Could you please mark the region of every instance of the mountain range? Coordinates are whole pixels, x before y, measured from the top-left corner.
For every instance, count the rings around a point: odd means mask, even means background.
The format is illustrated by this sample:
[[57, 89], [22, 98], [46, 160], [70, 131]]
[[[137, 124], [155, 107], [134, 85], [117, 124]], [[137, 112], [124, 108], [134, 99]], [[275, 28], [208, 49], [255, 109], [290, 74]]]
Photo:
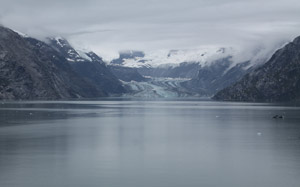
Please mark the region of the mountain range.
[[[65, 54], [48, 44], [44, 42], [25, 36], [23, 36], [7, 28], [0, 26], [0, 99], [6, 99], [15, 100], [24, 99], [28, 100], [37, 99], [55, 99], [78, 98], [91, 98], [109, 96], [110, 90], [95, 84], [96, 78], [93, 82], [89, 77], [79, 73], [70, 62], [71, 58], [67, 59]], [[100, 70], [103, 72], [91, 71], [90, 74], [105, 74], [108, 80], [112, 82], [117, 91], [112, 90], [112, 93], [126, 92], [124, 88], [116, 77], [102, 64], [94, 60], [89, 63], [98, 63], [96, 70]], [[76, 56], [76, 53], [73, 57], [75, 63], [80, 63], [82, 59]]]
[[126, 92], [126, 91], [122, 84], [119, 80], [110, 70], [102, 59], [93, 52], [84, 52], [79, 50], [75, 50], [69, 43], [67, 40], [60, 37], [54, 38], [48, 38], [47, 43], [54, 49], [62, 55], [68, 62], [74, 71], [86, 81], [93, 85], [98, 89], [106, 93], [106, 95], [119, 95]]
[[42, 41], [36, 39], [4, 27], [0, 25], [0, 99], [5, 100], [65, 99], [84, 98], [94, 98], [112, 96], [143, 97], [188, 97], [192, 96], [203, 97], [211, 97], [216, 100], [241, 101], [291, 101], [300, 99], [300, 84], [299, 80], [300, 70], [300, 36], [275, 52], [269, 60], [253, 63], [251, 59], [236, 62], [235, 57], [235, 51], [230, 48], [209, 47], [196, 50], [170, 50], [150, 55], [140, 51], [126, 51], [120, 52], [119, 58], [113, 60], [109, 63], [105, 62], [94, 52], [75, 49], [67, 40], [61, 37], [48, 38]]
[[[153, 59], [145, 57], [145, 54], [139, 51], [132, 51], [122, 52], [119, 58], [112, 61], [111, 64], [112, 67], [126, 67], [136, 69], [137, 73], [148, 78], [148, 84], [149, 82], [153, 85], [147, 85], [146, 90], [150, 86], [157, 93], [156, 89], [169, 91], [174, 91], [176, 96], [191, 96], [210, 97], [220, 90], [228, 86], [242, 78], [242, 76], [249, 72], [257, 66], [250, 63], [250, 60], [244, 62], [236, 63], [232, 60], [233, 53], [231, 49], [219, 48], [209, 48], [196, 51], [198, 54], [194, 54], [190, 53], [186, 54], [183, 51], [173, 50], [168, 53], [165, 53], [165, 57], [161, 56], [160, 58], [170, 62], [176, 59], [178, 63], [163, 63], [162, 65], [150, 64], [157, 59]], [[163, 81], [165, 83], [169, 82], [169, 84], [160, 84], [157, 80]], [[179, 62], [182, 60], [186, 60], [186, 62]], [[136, 87], [136, 83], [132, 84]], [[169, 86], [175, 84], [176, 86]]]

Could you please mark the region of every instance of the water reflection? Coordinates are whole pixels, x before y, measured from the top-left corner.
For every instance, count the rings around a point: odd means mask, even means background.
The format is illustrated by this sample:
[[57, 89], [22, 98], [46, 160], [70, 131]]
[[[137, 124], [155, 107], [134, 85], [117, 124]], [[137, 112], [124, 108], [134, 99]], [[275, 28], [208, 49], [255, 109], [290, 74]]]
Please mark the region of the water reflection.
[[[148, 187], [173, 186], [215, 186], [232, 187], [249, 186], [264, 187], [299, 186], [300, 162], [300, 108], [291, 106], [279, 106], [267, 104], [227, 103], [196, 101], [68, 101], [64, 102], [22, 102], [2, 104], [0, 108], [1, 123], [0, 128], [0, 187], [20, 186], [24, 187], [53, 186], [93, 186], [143, 186]], [[284, 120], [274, 120], [272, 116], [283, 112], [287, 115]]]

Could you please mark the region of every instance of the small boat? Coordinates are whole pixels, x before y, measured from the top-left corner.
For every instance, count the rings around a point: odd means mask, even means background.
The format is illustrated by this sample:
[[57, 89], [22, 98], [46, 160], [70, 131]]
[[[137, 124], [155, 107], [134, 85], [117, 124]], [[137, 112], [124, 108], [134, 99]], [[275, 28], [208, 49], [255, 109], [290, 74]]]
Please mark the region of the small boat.
[[283, 119], [284, 117], [284, 115], [276, 115], [272, 117], [275, 119]]

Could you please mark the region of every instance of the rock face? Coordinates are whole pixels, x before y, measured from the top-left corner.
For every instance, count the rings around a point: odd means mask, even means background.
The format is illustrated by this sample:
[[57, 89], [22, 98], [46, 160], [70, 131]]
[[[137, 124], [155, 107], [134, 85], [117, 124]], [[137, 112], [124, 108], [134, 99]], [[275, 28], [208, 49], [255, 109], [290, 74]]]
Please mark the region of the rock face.
[[13, 31], [4, 27], [0, 26], [0, 99], [60, 99], [65, 98], [96, 97], [106, 96], [106, 94], [102, 91], [94, 87], [89, 83], [84, 80], [74, 72], [66, 60], [62, 55], [46, 44], [37, 40], [30, 38], [25, 38]]
[[189, 81], [183, 82], [182, 86], [193, 92], [199, 93], [200, 95], [207, 96], [211, 96], [220, 90], [226, 87], [239, 80], [248, 72], [253, 68], [248, 68], [249, 62], [240, 63], [236, 65], [232, 65], [230, 57], [225, 58], [217, 60], [208, 66], [199, 67], [197, 76]]
[[75, 50], [68, 42], [68, 41], [62, 38], [53, 38], [49, 40], [49, 44], [66, 58], [68, 62], [72, 67], [75, 72], [81, 76], [88, 82], [95, 86], [97, 89], [102, 90], [108, 95], [119, 95], [126, 92], [126, 90], [118, 79], [110, 70], [102, 60], [99, 56], [92, 52], [87, 53], [82, 51]]
[[267, 63], [248, 74], [244, 76], [241, 80], [233, 85], [222, 90], [215, 95], [213, 99], [219, 100], [240, 101], [266, 101], [270, 102], [281, 101], [291, 101], [300, 99], [300, 37], [297, 37], [294, 41], [288, 44], [284, 47], [275, 52], [275, 53]]
[[138, 72], [136, 68], [124, 67], [125, 66], [111, 65], [109, 66], [108, 66], [112, 73], [119, 79], [126, 82], [134, 81], [138, 82], [145, 81], [148, 80]]

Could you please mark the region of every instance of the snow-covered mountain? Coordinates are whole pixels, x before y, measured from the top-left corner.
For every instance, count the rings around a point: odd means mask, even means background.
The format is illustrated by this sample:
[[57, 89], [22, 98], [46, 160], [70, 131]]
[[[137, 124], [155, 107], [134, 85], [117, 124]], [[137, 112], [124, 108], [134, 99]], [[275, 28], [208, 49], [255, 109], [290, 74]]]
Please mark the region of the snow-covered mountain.
[[[248, 72], [257, 66], [265, 57], [257, 58], [254, 54], [253, 58], [255, 63], [250, 59], [243, 61], [237, 62], [238, 51], [233, 49], [232, 47], [225, 48], [219, 47], [203, 47], [203, 48], [188, 50], [175, 50], [155, 52], [146, 54], [140, 51], [129, 51], [121, 52], [119, 58], [112, 61], [111, 64], [112, 67], [135, 68], [139, 74], [148, 77], [148, 84], [143, 83], [141, 86], [137, 86], [138, 83], [133, 83], [132, 87], [138, 87], [142, 94], [146, 96], [145, 91], [140, 90], [144, 88], [149, 91], [149, 87], [161, 90], [176, 91], [170, 95], [184, 96], [211, 96], [225, 87], [228, 86], [237, 81]], [[166, 82], [177, 82], [170, 90], [170, 88]], [[178, 92], [178, 90], [184, 90], [184, 94]], [[169, 95], [171, 94], [157, 94], [160, 95]], [[183, 79], [183, 81], [176, 81], [179, 79]], [[124, 81], [131, 82], [128, 79]], [[174, 78], [174, 81], [169, 80]], [[162, 80], [162, 83], [157, 83]]]
[[152, 52], [145, 53], [141, 51], [126, 51], [120, 52], [120, 58], [116, 59], [111, 62], [112, 65], [122, 65], [122, 66], [138, 68], [145, 67], [150, 67], [155, 68], [160, 67], [179, 66], [182, 62], [191, 63], [197, 63], [202, 66], [208, 65], [213, 61], [217, 59], [222, 58], [233, 55], [236, 52], [231, 48], [214, 47], [208, 46], [210, 47], [203, 47], [198, 49], [178, 50], [160, 50]]
[[[218, 91], [238, 81], [247, 73], [263, 62], [268, 57], [261, 55], [253, 55], [248, 60], [238, 61], [240, 52], [231, 47], [215, 47], [209, 46], [196, 49], [176, 50], [163, 50], [150, 53], [145, 53], [142, 51], [125, 51], [121, 52], [119, 58], [112, 61], [107, 67], [102, 59], [94, 53], [90, 52], [83, 52], [82, 50], [74, 49], [67, 41], [59, 37], [50, 39], [51, 45], [62, 53], [69, 62], [76, 72], [86, 77], [92, 82], [107, 88], [108, 92], [117, 93], [125, 92], [122, 89], [110, 88], [111, 85], [117, 85], [116, 78], [120, 80], [130, 93], [125, 95], [142, 96], [165, 97], [172, 96], [176, 97], [197, 96], [203, 96], [208, 97], [213, 95]], [[109, 71], [115, 76], [103, 76], [103, 71], [106, 67], [106, 75]], [[95, 64], [103, 66], [101, 72], [95, 68]], [[260, 54], [259, 49], [256, 54]]]
[[75, 72], [86, 79], [85, 80], [102, 89], [109, 95], [113, 95], [117, 94], [118, 95], [126, 92], [126, 91], [121, 82], [117, 78], [110, 70], [100, 57], [95, 53], [90, 51], [88, 52], [76, 49], [65, 39], [61, 37], [57, 37], [53, 38], [48, 38], [48, 42], [50, 46], [62, 54], [67, 60]]
[[0, 26], [0, 100], [10, 100], [55, 99], [78, 98], [89, 98], [107, 96], [102, 89], [99, 89], [72, 70], [66, 59], [58, 52], [44, 42], [31, 38], [19, 33], [17, 33], [7, 28]]
[[[2, 28], [3, 51], [0, 50], [0, 58], [4, 58], [4, 62], [3, 72], [9, 72], [10, 82], [3, 75], [2, 82], [6, 84], [0, 85], [3, 92], [3, 98], [16, 98], [53, 97], [57, 98], [78, 97], [86, 97], [116, 95], [126, 94], [126, 96], [143, 97], [174, 97], [203, 96], [208, 97], [213, 95], [220, 90], [239, 81], [247, 73], [263, 65], [271, 55], [272, 49], [259, 47], [254, 51], [237, 50], [232, 47], [215, 47], [209, 46], [196, 49], [172, 50], [159, 50], [154, 52], [130, 51], [121, 52], [118, 58], [112, 61], [109, 65], [102, 60], [96, 53], [75, 48], [66, 40], [61, 37], [49, 38], [47, 43], [37, 40], [19, 32], [14, 32], [6, 28]], [[33, 87], [28, 87], [30, 80], [28, 77], [37, 77], [41, 75], [46, 77], [40, 77], [35, 83], [37, 88], [35, 91]], [[19, 63], [20, 67], [18, 70], [5, 63], [8, 61]], [[19, 87], [28, 91], [19, 96], [15, 92]], [[43, 73], [31, 72], [31, 66], [40, 66], [38, 69]], [[49, 77], [54, 81], [46, 82]], [[10, 45], [14, 47], [10, 49], [5, 49]], [[56, 68], [55, 72], [51, 72], [54, 66]], [[60, 78], [59, 82], [55, 82], [58, 76]], [[11, 54], [10, 56], [6, 55], [8, 50]], [[16, 79], [22, 74], [22, 79]], [[56, 90], [61, 87], [66, 90]], [[275, 52], [276, 46], [273, 47]], [[43, 88], [39, 83], [43, 84]]]
[[61, 37], [55, 37], [53, 38], [48, 38], [48, 43], [54, 48], [62, 53], [66, 58], [69, 62], [80, 62], [89, 61], [93, 61], [86, 52], [76, 49], [71, 46], [67, 40]]

